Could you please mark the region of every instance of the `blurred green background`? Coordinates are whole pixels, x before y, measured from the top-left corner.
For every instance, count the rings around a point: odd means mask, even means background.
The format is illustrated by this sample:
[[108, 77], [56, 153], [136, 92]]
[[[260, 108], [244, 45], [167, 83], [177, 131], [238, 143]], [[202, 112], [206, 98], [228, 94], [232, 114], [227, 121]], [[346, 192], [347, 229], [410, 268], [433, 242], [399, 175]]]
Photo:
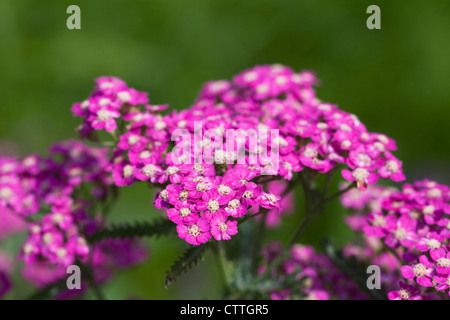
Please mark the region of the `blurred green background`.
[[[76, 137], [74, 130], [79, 121], [71, 116], [71, 103], [85, 99], [92, 90], [94, 78], [103, 75], [119, 76], [136, 89], [150, 92], [150, 100], [155, 104], [169, 103], [172, 108], [185, 108], [191, 103], [206, 80], [228, 78], [256, 64], [283, 63], [297, 70], [314, 69], [322, 83], [317, 89], [319, 97], [357, 115], [367, 126], [369, 131], [386, 133], [397, 141], [399, 148], [396, 154], [402, 160], [409, 181], [426, 177], [445, 183], [450, 183], [449, 100], [450, 80], [450, 1], [295, 0], [290, 1], [270, 0], [162, 0], [132, 1], [0, 0], [0, 144], [14, 145], [19, 154], [42, 153], [55, 141]], [[215, 264], [209, 259], [168, 289], [163, 288], [165, 272], [185, 246], [184, 241], [173, 239], [147, 240], [151, 251], [151, 259], [145, 264], [122, 273], [105, 287], [106, 298], [122, 298], [137, 297], [150, 299], [215, 298], [219, 281]], [[159, 214], [151, 204], [147, 188], [137, 185], [126, 189], [113, 214], [113, 220], [149, 219]], [[315, 221], [303, 241], [316, 245], [322, 236], [330, 236], [340, 243], [352, 238], [350, 230], [341, 221], [346, 212], [334, 203], [323, 217]], [[66, 25], [66, 7], [76, 3], [81, 9], [81, 30], [67, 30]], [[381, 30], [370, 30], [366, 28], [367, 7], [373, 3], [381, 7]], [[269, 233], [271, 239], [282, 239], [298, 219], [299, 214], [286, 218], [280, 230]], [[31, 292], [29, 286], [21, 286], [9, 297], [20, 298]]]

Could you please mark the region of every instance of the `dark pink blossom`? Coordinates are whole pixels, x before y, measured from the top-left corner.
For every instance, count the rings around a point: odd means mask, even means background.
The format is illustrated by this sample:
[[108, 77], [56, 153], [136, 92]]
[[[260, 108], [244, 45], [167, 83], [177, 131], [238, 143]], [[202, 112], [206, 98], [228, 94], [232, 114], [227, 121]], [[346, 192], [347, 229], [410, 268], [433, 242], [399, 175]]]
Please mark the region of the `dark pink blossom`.
[[211, 226], [211, 233], [214, 238], [219, 241], [220, 240], [228, 240], [232, 238], [230, 237], [238, 233], [237, 225], [237, 221], [235, 220], [227, 220], [227, 217], [223, 215], [217, 215], [212, 218], [210, 222]]
[[205, 219], [201, 218], [195, 222], [188, 225], [182, 224], [177, 224], [177, 231], [180, 238], [184, 240], [193, 245], [199, 245], [209, 240], [212, 236], [210, 232], [211, 227], [209, 221]]
[[421, 300], [423, 299], [421, 295], [420, 294], [420, 290], [414, 287], [403, 282], [399, 283], [401, 289], [394, 291], [389, 292], [388, 295], [389, 300]]

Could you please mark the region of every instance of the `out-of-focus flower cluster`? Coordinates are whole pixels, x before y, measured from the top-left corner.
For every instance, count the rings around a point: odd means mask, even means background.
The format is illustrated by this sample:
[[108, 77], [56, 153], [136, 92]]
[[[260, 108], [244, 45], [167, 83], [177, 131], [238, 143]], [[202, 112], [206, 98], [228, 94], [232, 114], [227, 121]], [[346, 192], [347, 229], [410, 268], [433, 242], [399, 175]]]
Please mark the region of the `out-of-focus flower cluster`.
[[107, 150], [88, 147], [78, 142], [71, 141], [57, 144], [50, 149], [51, 157], [45, 158], [35, 155], [31, 155], [19, 160], [12, 158], [2, 158], [0, 165], [1, 178], [0, 191], [1, 205], [13, 211], [27, 222], [29, 236], [23, 247], [22, 256], [26, 263], [30, 264], [42, 260], [65, 266], [73, 264], [76, 259], [83, 259], [89, 254], [89, 248], [86, 242], [84, 234], [87, 228], [95, 226], [95, 220], [88, 215], [88, 210], [95, 200], [106, 199], [111, 180], [105, 169], [110, 165], [107, 159]]
[[359, 197], [349, 192], [342, 197], [342, 203], [347, 207], [356, 210], [358, 214], [348, 217], [347, 221], [353, 229], [362, 233], [365, 237], [377, 239], [387, 251], [394, 252], [401, 266], [399, 269], [403, 278], [399, 289], [389, 292], [389, 299], [424, 299], [440, 297], [448, 299], [450, 284], [450, 252], [449, 248], [450, 230], [450, 187], [428, 180], [424, 180], [408, 184], [404, 184], [401, 190], [377, 187], [369, 188], [368, 192]]
[[30, 155], [20, 159], [12, 157], [0, 157], [0, 239], [8, 237], [12, 234], [28, 230], [28, 235], [19, 255], [26, 265], [23, 272], [25, 278], [41, 287], [65, 275], [67, 266], [81, 262], [87, 265], [109, 265], [106, 260], [128, 253], [130, 257], [134, 249], [132, 243], [124, 242], [121, 248], [116, 242], [116, 250], [108, 250], [102, 255], [106, 248], [104, 243], [89, 245], [85, 238], [103, 226], [102, 210], [113, 194], [114, 187], [110, 173], [110, 164], [107, 149], [91, 147], [75, 141], [60, 142], [51, 147], [49, 157]]
[[[285, 277], [293, 276], [298, 286], [293, 288], [282, 288], [278, 290], [273, 290], [269, 291], [271, 299], [278, 300], [305, 299], [303, 300], [328, 300], [332, 299], [355, 300], [363, 300], [368, 299], [367, 294], [362, 292], [358, 286], [354, 281], [339, 270], [325, 254], [316, 252], [312, 246], [296, 244], [291, 248], [289, 257], [284, 260], [280, 267], [272, 271], [271, 278], [282, 282]], [[269, 264], [276, 259], [282, 250], [282, 244], [275, 242], [268, 244], [263, 252], [265, 259], [265, 263]], [[264, 272], [266, 265], [264, 264], [260, 267], [259, 272]]]
[[313, 86], [319, 82], [311, 71], [305, 71], [298, 73], [283, 65], [262, 65], [244, 71], [230, 80], [209, 81], [205, 84], [194, 103], [188, 109], [164, 115], [160, 114], [168, 105], [150, 105], [147, 94], [128, 87], [122, 80], [112, 77], [97, 78], [95, 90], [87, 100], [73, 105], [73, 114], [85, 119], [79, 128], [81, 136], [96, 139], [98, 129], [110, 132], [116, 139], [112, 164], [112, 174], [116, 186], [130, 185], [137, 181], [146, 181], [161, 188], [155, 201], [156, 208], [166, 208], [168, 218], [176, 224], [179, 236], [195, 246], [213, 237], [217, 240], [227, 240], [237, 233], [238, 220], [247, 215], [274, 209], [281, 211], [281, 198], [289, 195], [288, 188], [278, 188], [276, 192], [266, 188], [267, 179], [291, 181], [296, 173], [305, 170], [310, 177], [341, 167], [344, 179], [356, 182], [359, 190], [365, 190], [369, 184], [374, 184], [380, 177], [397, 181], [403, 180], [402, 164], [391, 152], [396, 149], [395, 142], [384, 134], [369, 132], [356, 116], [339, 109], [336, 105], [322, 102], [317, 98]]
[[[84, 263], [91, 275], [86, 275], [82, 273], [80, 289], [65, 289], [60, 291], [54, 299], [68, 299], [82, 296], [92, 284], [89, 277], [91, 277], [94, 284], [98, 286], [113, 278], [116, 272], [120, 270], [125, 269], [136, 264], [143, 263], [148, 257], [148, 251], [141, 242], [136, 239], [124, 238], [126, 239], [106, 239], [94, 244], [90, 248], [91, 253]], [[65, 267], [46, 261], [42, 261], [31, 264], [26, 264], [22, 271], [23, 278], [32, 283], [38, 288], [43, 288], [50, 284], [54, 283], [60, 279], [67, 277], [67, 271]]]

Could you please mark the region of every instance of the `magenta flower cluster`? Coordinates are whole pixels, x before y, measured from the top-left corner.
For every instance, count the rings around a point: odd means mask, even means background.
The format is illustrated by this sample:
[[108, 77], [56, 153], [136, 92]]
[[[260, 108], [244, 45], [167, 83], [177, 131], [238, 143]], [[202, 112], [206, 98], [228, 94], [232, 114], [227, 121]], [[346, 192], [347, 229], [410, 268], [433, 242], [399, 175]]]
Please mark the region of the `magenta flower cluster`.
[[[310, 300], [328, 300], [332, 299], [347, 300], [363, 300], [368, 299], [367, 294], [363, 293], [355, 282], [350, 278], [341, 272], [331, 261], [326, 254], [316, 252], [312, 246], [295, 244], [290, 250], [289, 257], [284, 260], [280, 267], [272, 272], [271, 277], [281, 279], [281, 281], [285, 278], [293, 275], [296, 281], [299, 285], [294, 288], [283, 288], [279, 290], [270, 290], [270, 298], [274, 300], [291, 300], [295, 299]], [[277, 242], [272, 242], [267, 245], [263, 252], [265, 259], [265, 263], [269, 263], [278, 257], [282, 249], [282, 245]], [[265, 271], [266, 266], [264, 263], [259, 270], [260, 274]]]
[[[67, 141], [56, 144], [50, 148], [50, 157], [30, 155], [20, 159], [9, 157], [0, 157], [0, 238], [28, 230], [28, 235], [22, 247], [20, 258], [24, 260], [26, 265], [23, 271], [24, 277], [39, 286], [43, 286], [65, 275], [66, 267], [78, 261], [88, 264], [108, 265], [98, 252], [105, 246], [101, 243], [94, 246], [88, 245], [86, 237], [102, 227], [102, 210], [99, 206], [104, 205], [109, 198], [114, 187], [110, 174], [110, 165], [107, 149], [90, 147], [76, 141]], [[123, 254], [121, 249], [104, 253], [104, 257]], [[129, 245], [123, 248], [126, 252], [133, 251], [133, 246]]]
[[[401, 190], [375, 185], [380, 178], [398, 182], [405, 180], [402, 164], [393, 154], [397, 147], [395, 141], [383, 134], [370, 132], [356, 116], [318, 98], [314, 88], [319, 82], [312, 71], [297, 72], [283, 65], [261, 65], [244, 71], [229, 80], [208, 81], [192, 104], [184, 110], [167, 112], [168, 105], [150, 105], [148, 94], [129, 87], [124, 81], [114, 77], [101, 77], [96, 80], [93, 92], [87, 99], [72, 105], [72, 114], [83, 119], [77, 130], [83, 139], [103, 145], [97, 148], [74, 140], [58, 143], [49, 149], [49, 156], [29, 155], [23, 158], [0, 157], [0, 240], [20, 232], [28, 231], [19, 256], [25, 263], [22, 273], [25, 279], [42, 288], [64, 277], [67, 266], [79, 263], [90, 270], [93, 283], [84, 283], [81, 291], [61, 291], [57, 298], [72, 298], [83, 293], [89, 285], [102, 283], [111, 278], [115, 271], [143, 261], [149, 253], [138, 239], [107, 239], [89, 244], [88, 238], [105, 227], [107, 208], [117, 196], [117, 189], [140, 182], [156, 189], [153, 203], [173, 225], [178, 237], [195, 246], [211, 241], [230, 240], [248, 218], [263, 219], [261, 226], [273, 227], [280, 223], [282, 215], [293, 212], [294, 188], [300, 185], [304, 188], [305, 223], [322, 212], [326, 203], [342, 194], [341, 203], [356, 213], [346, 217], [346, 223], [362, 237], [363, 241], [346, 245], [342, 251], [343, 257], [363, 265], [375, 264], [383, 269], [381, 281], [389, 299], [414, 300], [450, 297], [450, 187], [426, 180], [404, 185]], [[284, 253], [280, 243], [271, 243], [263, 251], [264, 261], [257, 276], [267, 274], [281, 283], [295, 280], [295, 285], [267, 290], [272, 299], [369, 299], [368, 292], [336, 266], [330, 257], [298, 243], [300, 229]], [[0, 297], [11, 289], [11, 276], [14, 265], [9, 256], [0, 252]], [[347, 186], [332, 196], [326, 195], [335, 171], [346, 181]]]
[[[113, 278], [116, 272], [144, 262], [148, 257], [148, 250], [138, 239], [106, 239], [90, 246], [90, 254], [84, 265], [89, 268], [95, 285], [99, 286]], [[41, 260], [32, 264], [25, 264], [21, 272], [24, 279], [40, 289], [52, 284], [62, 278], [67, 278], [67, 271], [65, 267], [52, 263], [47, 260]], [[87, 277], [82, 277], [81, 289], [69, 290], [70, 289], [63, 290], [56, 295], [54, 299], [72, 299], [82, 297], [92, 285], [89, 281]]]
[[[78, 142], [71, 141], [57, 144], [50, 149], [51, 157], [45, 159], [35, 155], [28, 156], [21, 160], [11, 159], [2, 159], [0, 166], [2, 172], [0, 190], [2, 205], [8, 207], [28, 221], [28, 227], [30, 234], [23, 247], [22, 256], [26, 263], [31, 264], [41, 259], [66, 266], [73, 264], [76, 259], [82, 259], [87, 256], [89, 250], [83, 232], [91, 225], [95, 224], [95, 220], [88, 216], [89, 200], [81, 196], [82, 184], [89, 183], [90, 188], [88, 196], [95, 198], [105, 198], [111, 181], [105, 169], [109, 164], [107, 160], [107, 150], [88, 147]], [[43, 217], [35, 217], [40, 210], [45, 212]]]
[[343, 196], [343, 205], [356, 209], [359, 213], [347, 219], [352, 228], [362, 233], [365, 237], [379, 240], [382, 246], [395, 253], [401, 265], [400, 272], [403, 279], [400, 289], [389, 293], [389, 299], [418, 299], [429, 298], [429, 293], [450, 295], [450, 252], [449, 248], [450, 230], [450, 187], [428, 180], [424, 180], [409, 184], [404, 184], [401, 190], [377, 187], [371, 188], [363, 198], [354, 197], [350, 192]]
[[[79, 129], [82, 136], [95, 139], [93, 132], [104, 129], [117, 138], [112, 159], [112, 175], [116, 186], [130, 185], [137, 181], [145, 181], [161, 188], [155, 201], [156, 208], [166, 208], [168, 218], [175, 223], [179, 236], [191, 244], [198, 245], [211, 239], [227, 240], [237, 233], [238, 221], [244, 217], [268, 210], [282, 211], [280, 200], [289, 191], [278, 188], [277, 194], [263, 188], [268, 174], [272, 180], [291, 181], [296, 173], [305, 170], [312, 175], [329, 172], [334, 168], [347, 167], [341, 171], [344, 179], [355, 182], [359, 190], [365, 190], [367, 185], [375, 183], [380, 177], [397, 181], [403, 180], [402, 163], [390, 153], [396, 149], [395, 142], [384, 134], [370, 133], [355, 115], [339, 110], [336, 105], [322, 102], [317, 98], [313, 86], [319, 82], [311, 71], [297, 73], [283, 65], [262, 65], [242, 72], [230, 80], [211, 81], [205, 84], [196, 100], [188, 109], [164, 115], [160, 113], [168, 105], [150, 105], [146, 94], [127, 87], [123, 81], [112, 77], [102, 77], [97, 79], [94, 91], [88, 99], [73, 106], [73, 114], [85, 119]], [[253, 157], [255, 152], [250, 143], [227, 135], [228, 130], [239, 131], [277, 130], [278, 135], [264, 140], [259, 137], [256, 162]], [[268, 154], [276, 152], [280, 155], [267, 161]], [[239, 145], [244, 149], [244, 156], [238, 159]], [[181, 131], [187, 135], [174, 138]], [[180, 154], [179, 149], [186, 150], [190, 152]]]

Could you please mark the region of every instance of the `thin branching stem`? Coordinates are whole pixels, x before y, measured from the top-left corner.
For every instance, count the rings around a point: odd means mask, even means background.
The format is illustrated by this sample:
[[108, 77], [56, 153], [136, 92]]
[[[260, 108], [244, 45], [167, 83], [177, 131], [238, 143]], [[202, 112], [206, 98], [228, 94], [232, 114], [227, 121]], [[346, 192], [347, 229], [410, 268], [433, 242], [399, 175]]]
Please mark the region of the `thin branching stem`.
[[347, 187], [324, 199], [324, 204], [325, 204], [338, 197], [339, 197], [355, 187], [356, 185], [356, 183], [352, 183], [347, 186]]
[[[303, 220], [297, 229], [286, 247], [272, 262], [270, 262], [264, 272], [256, 277], [254, 283], [257, 283], [263, 280], [272, 273], [272, 271], [279, 267], [282, 263], [289, 255], [291, 247], [300, 240], [301, 236], [303, 235], [310, 223], [315, 217], [323, 212], [325, 207], [325, 204], [351, 190], [355, 185], [353, 182], [351, 185], [327, 198], [325, 198], [325, 194], [322, 193], [318, 199], [313, 199], [313, 190], [311, 190], [311, 185], [301, 172], [299, 174], [299, 180], [303, 188], [305, 203], [305, 215]], [[323, 192], [328, 191], [328, 186], [325, 186]]]
[[226, 264], [226, 258], [224, 250], [221, 243], [219, 242], [217, 243], [216, 243], [214, 247], [213, 252], [215, 256], [216, 264], [217, 264], [220, 276], [222, 279], [225, 289], [226, 290], [230, 289], [229, 288], [229, 283], [230, 279], [228, 277], [225, 264]]

